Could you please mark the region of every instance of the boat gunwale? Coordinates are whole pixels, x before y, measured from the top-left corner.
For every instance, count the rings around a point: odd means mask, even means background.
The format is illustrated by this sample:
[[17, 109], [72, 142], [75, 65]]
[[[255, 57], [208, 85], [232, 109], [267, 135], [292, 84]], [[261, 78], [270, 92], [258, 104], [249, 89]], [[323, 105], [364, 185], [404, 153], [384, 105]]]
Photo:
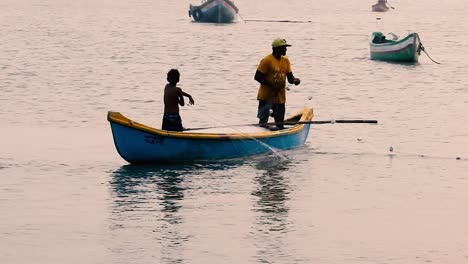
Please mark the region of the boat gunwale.
[[418, 34], [415, 32], [409, 34], [404, 38], [399, 40], [391, 41], [393, 42], [379, 43], [373, 43], [371, 38], [370, 44], [371, 46], [378, 47], [391, 46], [400, 44], [408, 40], [409, 38], [414, 36], [415, 39], [418, 38]]
[[209, 2], [217, 1], [221, 1], [225, 2], [235, 10], [236, 14], [237, 14], [239, 10], [238, 9], [232, 1], [228, 0], [209, 0], [205, 2], [200, 5], [196, 6], [192, 6], [195, 8], [203, 9], [203, 8], [209, 4], [211, 3]]
[[[235, 140], [239, 140], [267, 138], [297, 134], [303, 130], [307, 124], [298, 124], [290, 128], [274, 131], [270, 131], [250, 133], [198, 133], [184, 132], [168, 131], [154, 128], [132, 120], [126, 117], [119, 112], [112, 111], [108, 111], [107, 118], [109, 122], [118, 124], [137, 130], [165, 137], [168, 137], [184, 139], [205, 139], [224, 140], [228, 139]], [[299, 121], [310, 121], [313, 117], [313, 108], [304, 108], [303, 110], [285, 120], [285, 122], [294, 118], [300, 116]]]
[[414, 43], [410, 43], [403, 47], [398, 49], [388, 50], [378, 51], [380, 50], [371, 50], [371, 54], [387, 54], [403, 52], [416, 46]]
[[[395, 61], [398, 62], [418, 62], [418, 58], [420, 54], [419, 49], [420, 41], [419, 36], [417, 32], [410, 33], [403, 39], [386, 43], [373, 43], [371, 39], [370, 44], [370, 52], [371, 60]], [[384, 56], [392, 56], [392, 54], [396, 54], [393, 56], [403, 56], [398, 58], [389, 58]]]

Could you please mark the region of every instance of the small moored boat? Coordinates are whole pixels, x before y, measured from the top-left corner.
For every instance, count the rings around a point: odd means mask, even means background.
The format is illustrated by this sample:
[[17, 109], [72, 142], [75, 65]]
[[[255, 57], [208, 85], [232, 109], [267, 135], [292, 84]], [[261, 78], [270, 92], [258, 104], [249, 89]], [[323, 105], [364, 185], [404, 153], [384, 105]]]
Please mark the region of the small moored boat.
[[387, 1], [385, 0], [378, 0], [378, 2], [376, 4], [372, 5], [372, 11], [375, 12], [385, 12], [389, 10], [389, 7], [387, 5]]
[[396, 38], [392, 40], [386, 39], [383, 33], [379, 32], [373, 32], [371, 37], [370, 46], [370, 58], [373, 60], [396, 61], [397, 62], [418, 62], [419, 55], [421, 54], [422, 47], [420, 39], [418, 33], [410, 33], [405, 37], [401, 39]]
[[305, 108], [300, 112], [284, 121], [297, 123], [282, 130], [273, 131], [259, 126], [250, 125], [220, 128], [206, 128], [192, 129], [182, 132], [167, 131], [154, 128], [131, 120], [118, 112], [109, 111], [107, 117], [110, 124], [116, 148], [121, 157], [130, 163], [174, 163], [187, 161], [221, 159], [232, 158], [271, 152], [276, 149], [283, 150], [294, 148], [304, 144], [309, 132], [310, 122], [313, 117], [313, 109]]
[[190, 4], [188, 13], [190, 18], [191, 17], [197, 22], [222, 23], [230, 23], [234, 21], [238, 12], [238, 9], [231, 0], [204, 0], [201, 5], [195, 6]]
[[384, 4], [377, 3], [377, 4], [372, 5], [372, 11], [375, 12], [385, 12], [389, 10], [389, 7]]

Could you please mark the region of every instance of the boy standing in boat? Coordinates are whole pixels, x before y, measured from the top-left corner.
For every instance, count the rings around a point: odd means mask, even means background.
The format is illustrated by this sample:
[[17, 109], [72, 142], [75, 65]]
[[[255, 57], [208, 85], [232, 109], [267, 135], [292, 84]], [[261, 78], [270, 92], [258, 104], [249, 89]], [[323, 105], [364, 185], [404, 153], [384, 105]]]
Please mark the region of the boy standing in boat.
[[[257, 116], [259, 119], [259, 125], [266, 127], [265, 123], [267, 123], [270, 115], [274, 117], [275, 123], [279, 123], [284, 122], [286, 94], [286, 78], [290, 84], [300, 85], [300, 79], [294, 77], [289, 59], [286, 56], [287, 47], [292, 46], [287, 43], [285, 39], [277, 38], [272, 43], [272, 53], [262, 59], [258, 66], [254, 79], [260, 83], [257, 98], [259, 102]], [[275, 130], [284, 128], [284, 124], [277, 124]]]
[[164, 96], [164, 113], [162, 125], [162, 129], [170, 131], [183, 131], [182, 121], [179, 112], [179, 105], [184, 106], [185, 104], [183, 96], [189, 97], [189, 105], [194, 104], [192, 96], [182, 91], [182, 89], [176, 86], [180, 79], [180, 72], [176, 69], [171, 69], [167, 74], [167, 80], [169, 83], [165, 85]]

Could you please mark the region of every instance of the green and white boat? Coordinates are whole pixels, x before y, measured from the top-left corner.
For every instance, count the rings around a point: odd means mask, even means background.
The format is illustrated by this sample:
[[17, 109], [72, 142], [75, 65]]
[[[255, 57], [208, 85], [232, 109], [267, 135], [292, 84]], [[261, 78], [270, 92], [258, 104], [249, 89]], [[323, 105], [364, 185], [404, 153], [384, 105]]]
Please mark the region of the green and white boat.
[[397, 62], [418, 62], [419, 56], [421, 53], [422, 47], [420, 39], [418, 33], [411, 33], [402, 39], [398, 39], [397, 35], [391, 34], [394, 36], [393, 40], [387, 40], [383, 33], [379, 32], [373, 32], [371, 37], [370, 46], [370, 58], [373, 60], [394, 61]]

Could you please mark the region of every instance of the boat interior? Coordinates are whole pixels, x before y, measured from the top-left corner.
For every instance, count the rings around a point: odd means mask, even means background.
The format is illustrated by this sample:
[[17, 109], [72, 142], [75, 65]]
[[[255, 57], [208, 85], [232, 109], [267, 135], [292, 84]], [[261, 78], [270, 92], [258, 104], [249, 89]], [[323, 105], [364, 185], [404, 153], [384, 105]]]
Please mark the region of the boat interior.
[[379, 32], [375, 33], [373, 33], [372, 43], [376, 44], [391, 43], [395, 41], [393, 40], [386, 39], [386, 36]]
[[[245, 134], [256, 133], [260, 133], [270, 131], [277, 131], [276, 126], [272, 125], [266, 126], [268, 127], [261, 126], [257, 124], [248, 124], [244, 125], [224, 125], [216, 127], [208, 127], [192, 128], [188, 128], [183, 132], [196, 133], [212, 133], [219, 134], [240, 133]], [[296, 115], [286, 119], [285, 118], [285, 122], [295, 122], [300, 121], [302, 115]], [[293, 128], [295, 125], [291, 125], [285, 124], [284, 129]]]

